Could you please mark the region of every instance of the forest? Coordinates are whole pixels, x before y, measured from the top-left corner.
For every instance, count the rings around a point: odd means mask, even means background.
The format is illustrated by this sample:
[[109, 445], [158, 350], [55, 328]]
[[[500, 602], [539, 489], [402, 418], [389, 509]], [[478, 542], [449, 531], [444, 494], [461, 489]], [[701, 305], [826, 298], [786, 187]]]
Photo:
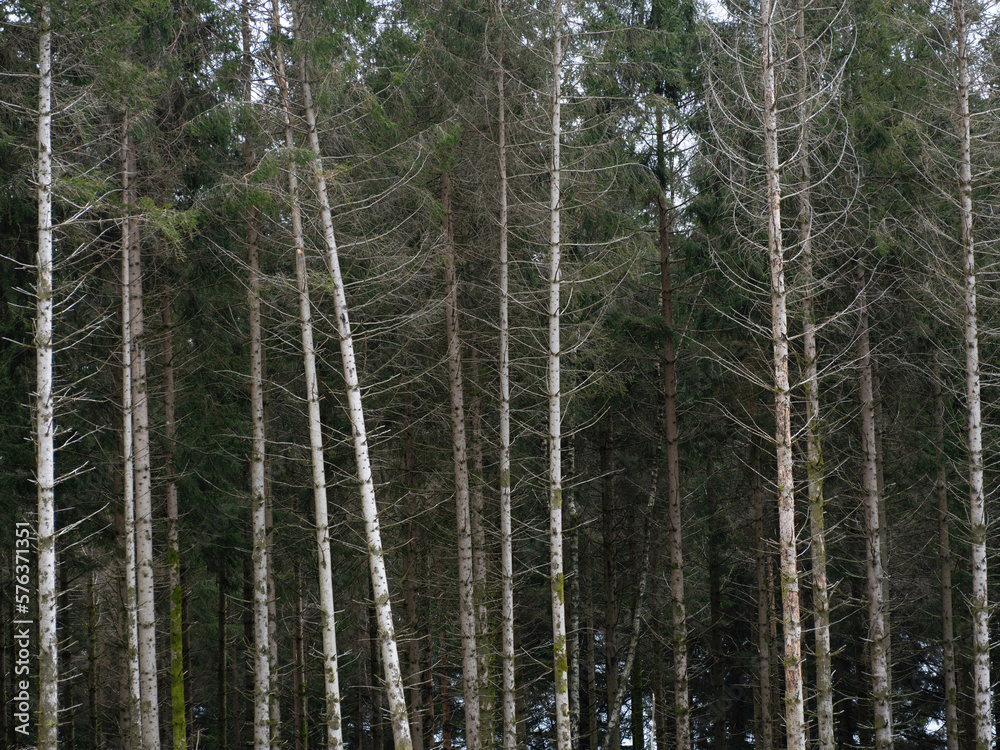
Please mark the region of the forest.
[[0, 21], [0, 748], [123, 750], [530, 750], [848, 750], [992, 750], [1000, 731], [990, 639], [1000, 640], [992, 519], [997, 513], [1000, 359], [1000, 199], [993, 164], [1000, 159], [1000, 7], [977, 0], [364, 0], [2, 0]]

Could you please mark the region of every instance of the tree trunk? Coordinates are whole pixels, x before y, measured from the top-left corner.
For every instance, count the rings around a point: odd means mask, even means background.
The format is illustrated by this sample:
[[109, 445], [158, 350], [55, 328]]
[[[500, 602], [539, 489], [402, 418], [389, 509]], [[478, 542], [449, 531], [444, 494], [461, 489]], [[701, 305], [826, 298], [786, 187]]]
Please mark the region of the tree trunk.
[[805, 36], [805, 0], [798, 0], [796, 11], [796, 38], [798, 70], [799, 158], [801, 177], [798, 193], [798, 231], [799, 253], [802, 263], [802, 282], [803, 342], [805, 359], [807, 471], [809, 507], [816, 683], [817, 750], [834, 750], [835, 746], [830, 630], [829, 594], [827, 586], [823, 482], [822, 432], [815, 309], [816, 283], [814, 276], [812, 232], [813, 221], [811, 164], [810, 111], [812, 88], [809, 73], [807, 50], [809, 46]]
[[421, 566], [422, 538], [417, 520], [418, 508], [416, 485], [416, 453], [414, 444], [412, 391], [408, 388], [404, 395], [405, 422], [404, 427], [404, 479], [406, 490], [405, 502], [407, 519], [406, 572], [404, 579], [404, 593], [407, 622], [410, 637], [407, 643], [408, 688], [410, 699], [411, 736], [414, 750], [424, 750], [424, 725], [423, 690], [421, 684], [423, 669], [421, 657], [421, 639], [427, 636], [418, 636], [421, 630], [418, 612], [417, 580]]
[[[319, 384], [316, 372], [315, 349], [313, 341], [312, 318], [304, 250], [305, 246], [298, 195], [298, 179], [294, 164], [289, 165], [289, 188], [292, 200], [292, 220], [296, 253], [296, 268], [299, 294], [300, 318], [307, 392], [317, 550], [323, 653], [326, 741], [329, 750], [342, 750], [343, 744], [336, 637], [327, 495], [319, 398]], [[276, 56], [277, 76], [283, 111], [282, 115], [285, 129], [285, 144], [289, 151], [295, 148], [287, 81], [285, 73], [284, 46], [280, 41], [282, 33], [278, 0], [273, 0], [272, 7], [273, 12], [272, 21], [275, 35], [279, 42], [279, 50]], [[311, 110], [311, 100], [306, 104]]]
[[768, 558], [768, 541], [765, 535], [765, 515], [761, 476], [761, 463], [758, 449], [754, 445], [751, 476], [754, 511], [755, 539], [755, 562], [757, 578], [757, 623], [758, 655], [758, 711], [759, 719], [755, 733], [754, 744], [756, 750], [774, 750], [773, 724], [771, 661], [770, 649], [771, 641], [771, 611], [769, 599], [770, 579], [767, 562]]
[[964, 332], [966, 356], [966, 404], [968, 415], [967, 439], [969, 460], [970, 536], [972, 571], [971, 613], [975, 736], [975, 750], [988, 750], [992, 747], [991, 686], [989, 651], [989, 604], [987, 584], [987, 531], [984, 493], [980, 372], [978, 345], [977, 277], [973, 223], [970, 108], [969, 101], [970, 76], [968, 66], [968, 20], [965, 0], [953, 0], [954, 23], [957, 42], [960, 160], [959, 169], [959, 199], [964, 281]]
[[[122, 224], [122, 382], [123, 428], [122, 434], [123, 466], [122, 480], [125, 540], [125, 579], [126, 681], [128, 736], [131, 750], [138, 750], [142, 745], [141, 679], [139, 662], [138, 607], [136, 559], [135, 475], [134, 460], [132, 369], [131, 277], [130, 257], [133, 240], [133, 218], [127, 215]], [[131, 138], [128, 133], [128, 118], [123, 124], [122, 158], [122, 179], [123, 201], [128, 208], [133, 204], [132, 176], [133, 162]]]
[[35, 338], [36, 362], [35, 438], [36, 448], [38, 583], [38, 697], [38, 745], [41, 750], [56, 750], [58, 741], [58, 644], [56, 632], [57, 612], [55, 498], [55, 425], [53, 379], [53, 261], [51, 108], [52, 92], [51, 14], [48, 1], [43, 0], [39, 10], [39, 57], [38, 154], [37, 165], [38, 235]]
[[725, 542], [725, 532], [721, 517], [723, 510], [719, 507], [713, 484], [714, 466], [713, 457], [709, 454], [706, 458], [706, 480], [705, 489], [706, 509], [710, 514], [707, 562], [709, 582], [709, 605], [711, 656], [711, 679], [713, 696], [712, 729], [712, 750], [728, 750], [728, 700], [726, 690], [726, 656], [724, 652], [724, 639], [722, 629], [722, 546]]
[[[602, 485], [601, 493], [604, 576], [604, 609], [605, 631], [604, 635], [606, 698], [609, 709], [613, 706], [618, 687], [617, 625], [619, 617], [615, 555], [617, 544], [615, 525], [616, 514], [613, 469], [613, 424], [611, 420], [603, 430], [599, 450]], [[620, 745], [620, 731], [606, 732], [604, 747], [608, 750], [617, 750]]]
[[942, 628], [942, 671], [944, 680], [945, 726], [947, 750], [958, 750], [959, 728], [958, 724], [955, 650], [952, 584], [951, 576], [953, 567], [950, 540], [950, 514], [948, 504], [947, 477], [947, 459], [945, 455], [944, 403], [942, 389], [942, 376], [937, 351], [933, 357], [934, 372], [932, 378], [934, 429], [934, 441], [937, 465], [936, 490], [938, 505], [939, 549], [941, 584]]
[[[389, 587], [382, 544], [378, 509], [375, 496], [361, 394], [344, 284], [341, 272], [322, 160], [308, 73], [309, 64], [306, 58], [302, 66], [302, 94], [310, 145], [313, 153], [312, 165], [317, 196], [319, 203], [337, 326], [361, 500], [366, 529], [369, 562], [386, 688], [396, 750], [409, 750], [412, 746], [402, 675], [393, 622]], [[331, 653], [325, 655], [328, 664], [336, 661], [335, 645]], [[329, 612], [329, 626], [332, 631], [333, 611], [332, 602]], [[281, 31], [275, 12], [275, 26]], [[339, 732], [339, 705], [336, 722]]]
[[305, 608], [301, 569], [297, 559], [293, 564], [293, 575], [295, 582], [295, 595], [293, 601], [293, 682], [294, 746], [295, 750], [308, 750], [308, 725], [306, 700], [307, 696], [305, 640], [304, 632], [305, 620]]
[[[636, 659], [642, 622], [642, 610], [650, 569], [651, 519], [656, 497], [656, 474], [655, 469], [652, 474], [650, 495], [647, 503], [644, 525], [644, 538], [640, 577], [637, 588], [630, 635], [629, 647], [623, 672], [626, 678], [621, 681], [608, 708], [608, 725], [604, 747], [608, 747], [609, 738], [618, 733], [622, 707], [628, 685], [627, 677], [631, 674]], [[633, 737], [633, 748], [635, 745], [635, 737]]]
[[548, 427], [549, 479], [549, 519], [550, 575], [553, 635], [556, 740], [557, 750], [567, 750], [571, 748], [564, 582], [562, 542], [561, 413], [560, 360], [560, 295], [561, 261], [560, 217], [561, 203], [560, 178], [561, 104], [563, 11], [562, 0], [555, 0], [553, 19], [552, 92], [551, 113], [549, 278], [547, 391], [549, 411]]
[[170, 650], [171, 719], [173, 743], [174, 750], [187, 750], [184, 679], [182, 596], [178, 526], [178, 493], [174, 475], [174, 462], [173, 457], [176, 431], [175, 418], [175, 394], [173, 364], [172, 331], [169, 293], [161, 297], [161, 316], [164, 340], [164, 360], [163, 364], [164, 382], [165, 455], [164, 466], [167, 478], [166, 499], [167, 523], [167, 558], [169, 589], [169, 628]]
[[782, 587], [782, 610], [784, 645], [786, 740], [788, 750], [805, 750], [805, 734], [801, 656], [801, 630], [799, 608], [797, 557], [794, 510], [792, 441], [790, 419], [791, 405], [788, 370], [789, 351], [782, 233], [780, 215], [781, 193], [779, 174], [777, 134], [777, 108], [772, 35], [775, 0], [765, 0], [761, 5], [761, 40], [764, 99], [763, 114], [768, 224], [768, 251], [770, 270], [773, 350], [780, 564]]
[[[579, 515], [575, 497], [575, 491], [571, 491], [568, 498], [569, 524], [569, 572], [567, 576], [569, 584], [568, 612], [569, 616], [568, 633], [568, 686], [570, 702], [570, 725], [571, 737], [579, 742], [580, 732], [581, 707], [580, 618], [580, 567], [579, 544]], [[571, 481], [575, 475], [575, 450], [571, 443], [570, 477]]]
[[875, 428], [875, 416], [867, 305], [866, 278], [860, 262], [856, 269], [859, 311], [859, 333], [857, 347], [862, 424], [861, 429], [863, 457], [862, 480], [865, 494], [866, 550], [869, 608], [869, 641], [871, 645], [872, 693], [874, 705], [875, 746], [877, 750], [887, 750], [892, 747], [892, 713], [888, 679], [890, 668], [886, 652], [885, 635], [885, 612], [887, 605], [884, 592], [885, 575], [881, 547], [884, 541], [879, 516], [879, 491], [876, 471]]
[[[97, 599], [96, 591], [97, 581], [97, 571], [93, 570], [88, 574], [87, 587], [87, 648], [88, 670], [87, 676], [88, 696], [88, 746], [93, 750], [101, 750], [104, 745], [100, 737], [100, 721], [98, 711], [98, 649], [99, 645]], [[0, 727], [0, 737], [6, 737], [6, 711], [4, 711], [3, 723]], [[5, 646], [5, 638], [0, 635], [0, 649]], [[0, 664], [7, 666], [4, 659]]]
[[583, 549], [581, 554], [582, 572], [586, 588], [585, 605], [585, 643], [586, 705], [587, 729], [585, 742], [581, 741], [581, 746], [589, 750], [598, 750], [597, 695], [595, 631], [595, 625], [592, 568], [588, 538], [585, 534], [583, 541]]
[[508, 189], [503, 55], [501, 50], [498, 54], [497, 84], [498, 88], [498, 128], [500, 195], [499, 281], [500, 291], [499, 338], [500, 418], [500, 535], [501, 557], [501, 641], [503, 724], [503, 750], [514, 750], [516, 743], [516, 694], [514, 664], [514, 620], [511, 498], [509, 345]]
[[657, 165], [661, 191], [657, 197], [661, 288], [660, 293], [661, 315], [668, 330], [664, 340], [663, 354], [665, 405], [665, 432], [668, 490], [668, 548], [670, 559], [670, 588], [672, 619], [673, 643], [675, 740], [677, 750], [691, 750], [692, 744], [687, 663], [687, 628], [684, 589], [683, 536], [679, 470], [678, 431], [676, 401], [676, 357], [673, 334], [671, 255], [672, 211], [666, 198], [667, 174], [662, 110], [658, 105], [656, 114], [657, 128]]
[[[227, 623], [228, 602], [227, 591], [227, 571], [224, 559], [220, 564], [218, 575], [217, 636], [217, 660], [218, 664], [217, 679], [217, 699], [218, 703], [217, 724], [217, 746], [219, 750], [226, 750], [229, 746], [227, 705], [228, 707], [227, 672], [227, 656], [228, 652]], [[238, 686], [234, 681], [233, 690], [238, 690]]]
[[451, 208], [450, 174], [444, 173], [441, 177], [441, 190], [444, 218], [446, 293], [446, 319], [452, 423], [452, 438], [458, 542], [459, 615], [463, 650], [463, 678], [467, 743], [470, 750], [478, 750], [480, 743], [479, 688], [473, 581], [474, 577], [468, 465], [466, 444], [458, 312], [458, 288]]
[[[129, 291], [130, 322], [132, 411], [133, 419], [133, 454], [134, 460], [138, 644], [142, 718], [141, 725], [143, 750], [159, 750], [160, 744], [153, 558], [152, 510], [148, 401], [146, 377], [146, 349], [144, 322], [141, 256], [137, 217], [131, 213], [128, 217]], [[137, 204], [135, 177], [135, 153], [130, 136], [126, 134], [126, 175], [130, 183], [124, 198], [126, 206], [133, 207]]]
[[471, 425], [472, 459], [470, 495], [470, 519], [473, 553], [473, 600], [475, 611], [478, 691], [480, 703], [480, 744], [487, 750], [493, 749], [494, 729], [493, 712], [494, 704], [489, 672], [490, 655], [489, 650], [490, 638], [487, 601], [488, 597], [487, 584], [486, 539], [484, 521], [485, 502], [484, 495], [481, 398], [480, 394], [478, 362], [473, 358], [472, 369], [475, 379], [473, 396], [470, 400], [469, 417]]

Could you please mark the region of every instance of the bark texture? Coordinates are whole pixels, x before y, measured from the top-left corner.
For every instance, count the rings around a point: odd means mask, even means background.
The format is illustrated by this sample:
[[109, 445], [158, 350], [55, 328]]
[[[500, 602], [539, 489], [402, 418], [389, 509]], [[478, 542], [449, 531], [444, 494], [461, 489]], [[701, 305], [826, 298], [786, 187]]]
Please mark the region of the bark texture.
[[880, 496], [877, 472], [875, 411], [867, 303], [866, 278], [861, 264], [855, 269], [858, 287], [859, 327], [857, 349], [859, 392], [861, 402], [862, 474], [866, 528], [866, 554], [869, 614], [869, 634], [876, 750], [887, 750], [892, 747], [892, 712], [889, 679], [890, 666], [887, 652], [885, 615], [887, 607], [886, 590], [886, 576], [883, 564], [884, 531], [880, 523]]
[[955, 34], [957, 42], [960, 165], [959, 166], [959, 200], [963, 262], [965, 315], [964, 322], [968, 458], [969, 466], [970, 539], [972, 570], [972, 593], [970, 605], [972, 617], [972, 645], [975, 739], [975, 750], [989, 750], [993, 744], [990, 662], [989, 619], [990, 614], [987, 581], [987, 530], [985, 508], [981, 405], [980, 369], [978, 345], [977, 279], [973, 217], [971, 154], [971, 122], [969, 98], [970, 81], [968, 40], [969, 36], [969, 9], [965, 0], [953, 0]]
[[58, 742], [58, 645], [56, 627], [57, 612], [55, 486], [55, 426], [53, 379], [53, 334], [54, 312], [53, 288], [52, 163], [51, 123], [52, 89], [51, 12], [48, 1], [43, 0], [39, 9], [39, 75], [37, 185], [38, 229], [37, 273], [35, 290], [36, 310], [35, 334], [36, 370], [35, 419], [37, 505], [38, 593], [38, 747], [42, 750], [56, 750]]
[[761, 42], [764, 102], [763, 113], [771, 303], [774, 374], [775, 434], [779, 527], [779, 540], [784, 648], [786, 739], [788, 750], [805, 750], [805, 733], [801, 655], [801, 626], [800, 622], [796, 540], [794, 511], [792, 438], [790, 421], [791, 403], [789, 383], [789, 351], [784, 257], [781, 224], [781, 189], [780, 185], [777, 134], [777, 113], [774, 54], [772, 37], [776, 0], [765, 0], [761, 5]]

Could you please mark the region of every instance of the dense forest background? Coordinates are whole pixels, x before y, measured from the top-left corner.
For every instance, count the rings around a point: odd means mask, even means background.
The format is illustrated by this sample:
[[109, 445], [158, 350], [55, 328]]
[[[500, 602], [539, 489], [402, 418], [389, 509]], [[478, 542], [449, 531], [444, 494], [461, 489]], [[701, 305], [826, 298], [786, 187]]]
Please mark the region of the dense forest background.
[[[0, 657], [0, 745], [76, 748], [544, 748], [869, 748], [986, 750], [994, 745], [995, 546], [998, 342], [997, 7], [974, 0], [779, 0], [699, 6], [692, 1], [348, 0], [6, 0], [0, 4]], [[17, 729], [16, 523], [31, 523], [31, 730]]]

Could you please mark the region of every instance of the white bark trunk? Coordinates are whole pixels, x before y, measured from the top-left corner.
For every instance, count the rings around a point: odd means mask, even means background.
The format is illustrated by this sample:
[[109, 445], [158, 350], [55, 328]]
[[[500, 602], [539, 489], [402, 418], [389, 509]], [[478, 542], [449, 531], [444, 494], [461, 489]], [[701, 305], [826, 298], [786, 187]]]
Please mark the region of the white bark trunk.
[[[129, 215], [129, 233], [131, 353], [133, 414], [133, 440], [134, 450], [137, 602], [143, 750], [159, 750], [159, 709], [157, 676], [152, 525], [152, 502], [149, 435], [148, 396], [146, 378], [146, 351], [144, 323], [141, 253], [137, 218]], [[130, 206], [137, 205], [134, 148], [129, 141], [126, 151], [128, 161], [126, 168], [130, 181], [126, 203]]]
[[788, 366], [789, 354], [784, 263], [780, 214], [781, 193], [779, 175], [775, 73], [772, 47], [773, 17], [776, 11], [776, 0], [765, 0], [761, 5], [761, 42], [764, 100], [763, 113], [768, 225], [768, 246], [772, 310], [778, 506], [779, 516], [779, 538], [784, 645], [786, 735], [788, 750], [805, 750], [805, 733], [801, 657], [801, 629], [799, 609], [796, 537], [794, 523], [793, 467]]
[[799, 150], [801, 177], [799, 191], [799, 254], [802, 260], [803, 314], [803, 342], [805, 359], [807, 468], [808, 483], [816, 682], [817, 750], [835, 750], [833, 689], [831, 655], [829, 593], [827, 583], [823, 485], [824, 481], [816, 325], [815, 318], [815, 287], [812, 239], [813, 210], [811, 200], [811, 152], [809, 103], [811, 99], [812, 88], [809, 76], [808, 43], [805, 37], [805, 0], [798, 0], [796, 18], [796, 38], [798, 69]]
[[[298, 177], [293, 161], [288, 168], [294, 241], [296, 252], [296, 273], [299, 296], [299, 308], [307, 397], [319, 579], [322, 636], [323, 640], [323, 664], [327, 746], [333, 750], [342, 750], [343, 746], [337, 655], [327, 492], [320, 407], [311, 314], [304, 249], [304, 238], [298, 193]], [[277, 74], [285, 133], [285, 145], [290, 150], [295, 147], [291, 118], [278, 0], [272, 0], [272, 24], [278, 47], [276, 58]]]
[[967, 436], [969, 460], [970, 531], [972, 573], [972, 670], [974, 698], [975, 750], [989, 750], [993, 744], [993, 737], [989, 647], [989, 604], [987, 584], [987, 535], [984, 488], [979, 355], [978, 351], [977, 282], [973, 220], [969, 94], [968, 41], [969, 31], [965, 0], [953, 0], [955, 32], [957, 38], [960, 154], [959, 174], [961, 237], [964, 260], [965, 343], [966, 355], [966, 395], [968, 418]]
[[554, 3], [553, 32], [551, 126], [549, 276], [547, 393], [549, 406], [549, 457], [550, 571], [553, 635], [556, 740], [557, 750], [571, 750], [568, 684], [568, 665], [562, 542], [561, 413], [560, 366], [560, 289], [561, 267], [560, 208], [561, 199], [560, 180], [561, 104], [563, 9], [561, 0]]
[[[140, 750], [142, 733], [141, 692], [138, 647], [138, 629], [135, 513], [132, 380], [131, 365], [130, 267], [129, 256], [131, 241], [131, 217], [126, 217], [122, 222], [122, 354], [123, 358], [122, 381], [123, 415], [123, 485], [125, 540], [126, 652], [128, 696], [128, 727], [130, 750]], [[127, 136], [128, 124], [127, 118], [124, 123], [122, 147], [123, 193], [130, 196], [130, 175], [128, 151], [131, 147], [131, 139]]]
[[875, 446], [875, 411], [869, 336], [869, 321], [867, 309], [866, 279], [860, 262], [856, 271], [858, 287], [859, 331], [857, 347], [862, 424], [861, 429], [863, 457], [862, 479], [865, 496], [866, 540], [866, 554], [869, 606], [869, 638], [871, 655], [872, 693], [874, 713], [875, 746], [877, 750], [890, 750], [893, 746], [891, 697], [889, 687], [889, 664], [887, 652], [885, 615], [887, 604], [884, 589], [885, 575], [882, 550], [884, 531], [880, 525], [876, 451]]
[[43, 0], [39, 15], [39, 78], [37, 188], [38, 212], [38, 231], [35, 344], [36, 354], [36, 378], [35, 429], [36, 451], [39, 638], [38, 646], [39, 672], [38, 745], [42, 750], [56, 750], [58, 741], [58, 646], [56, 628], [57, 610], [55, 500], [55, 425], [53, 383], [53, 265], [51, 113], [52, 95], [51, 13], [49, 3]]
[[512, 500], [510, 454], [509, 313], [508, 216], [508, 189], [503, 56], [501, 52], [498, 56], [498, 132], [500, 188], [500, 235], [499, 244], [500, 266], [500, 342], [499, 365], [500, 389], [500, 535], [501, 557], [501, 609], [503, 705], [503, 750], [514, 750], [516, 743], [516, 696], [514, 662], [514, 614], [511, 506]]
[[378, 630], [389, 709], [396, 750], [409, 750], [412, 746], [402, 675], [391, 610], [391, 602], [381, 537], [360, 389], [344, 283], [342, 278], [325, 179], [308, 74], [308, 59], [303, 62], [302, 90], [310, 144], [314, 155], [313, 168], [327, 254], [327, 262], [333, 289], [334, 309], [337, 322], [348, 407], [366, 532]]

